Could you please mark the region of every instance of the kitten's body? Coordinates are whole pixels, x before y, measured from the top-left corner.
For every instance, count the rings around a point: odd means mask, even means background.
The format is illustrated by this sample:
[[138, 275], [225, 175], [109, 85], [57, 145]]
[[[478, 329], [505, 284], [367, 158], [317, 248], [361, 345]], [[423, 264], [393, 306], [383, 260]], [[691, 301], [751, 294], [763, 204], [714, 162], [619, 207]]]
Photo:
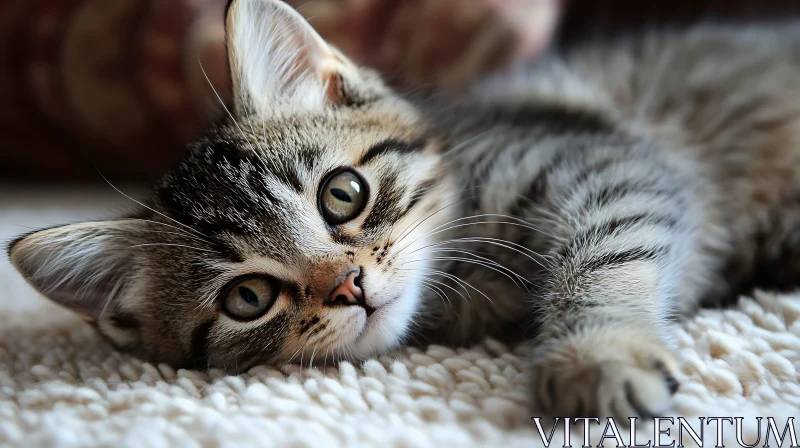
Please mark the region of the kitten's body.
[[[525, 328], [538, 346], [532, 359], [539, 372], [537, 388], [541, 406], [560, 415], [592, 410], [628, 415], [626, 402], [643, 414], [660, 412], [662, 396], [643, 379], [663, 374], [669, 384], [672, 359], [662, 349], [670, 347], [673, 318], [690, 314], [703, 302], [715, 305], [752, 286], [791, 288], [800, 283], [800, 95], [800, 35], [796, 27], [746, 28], [703, 26], [687, 32], [658, 33], [580, 49], [560, 60], [543, 62], [537, 71], [492, 80], [449, 114], [443, 124], [458, 185], [476, 185], [464, 190], [457, 216], [480, 216], [473, 221], [507, 221], [516, 225], [477, 225], [458, 228], [455, 238], [469, 241], [446, 245], [474, 251], [533, 280], [532, 295], [521, 294], [506, 272], [456, 261], [443, 270], [468, 281], [493, 299], [491, 303], [471, 290], [472, 300], [429, 301], [435, 307], [432, 333], [449, 341], [473, 341], [485, 335], [507, 336]], [[511, 216], [525, 219], [534, 229], [520, 225]], [[626, 389], [642, 378], [641, 388]], [[541, 255], [521, 254], [523, 247]]]
[[[500, 215], [522, 218], [541, 231], [506, 225], [480, 225], [457, 229], [462, 237], [500, 238], [520, 244], [544, 256], [538, 262], [502, 246], [483, 244], [480, 249], [502, 264], [536, 276], [538, 291], [554, 278], [547, 270], [558, 264], [571, 237], [587, 238], [574, 248], [589, 252], [593, 237], [605, 243], [610, 235], [631, 237], [615, 246], [619, 250], [643, 249], [641, 255], [650, 259], [656, 244], [681, 244], [683, 249], [660, 281], [675, 291], [671, 311], [686, 315], [703, 303], [717, 304], [754, 285], [791, 289], [800, 268], [793, 260], [798, 242], [792, 231], [800, 225], [800, 97], [791, 93], [800, 87], [800, 32], [790, 27], [742, 28], [705, 25], [689, 31], [657, 33], [581, 48], [559, 59], [541, 62], [537, 69], [497, 77], [476, 88], [469, 99], [447, 105], [431, 114], [440, 134], [448, 136], [446, 159], [451, 160], [457, 185], [466, 186], [456, 207], [458, 216], [481, 215], [484, 221], [497, 221]], [[483, 269], [504, 295], [518, 288], [504, 275]], [[493, 312], [480, 310], [472, 320], [494, 319]], [[530, 303], [506, 312], [517, 319]], [[475, 265], [458, 264], [450, 268], [459, 271], [478, 269]], [[600, 268], [628, 262], [624, 260], [604, 260]], [[668, 239], [647, 240], [662, 230]], [[472, 307], [470, 300], [454, 306]]]
[[[37, 289], [92, 318], [101, 332], [122, 348], [175, 364], [220, 365], [238, 370], [261, 362], [370, 356], [408, 340], [463, 344], [488, 336], [534, 341], [531, 363], [537, 406], [558, 415], [650, 416], [665, 411], [676, 386], [677, 362], [670, 351], [672, 320], [695, 310], [703, 300], [717, 301], [760, 279], [772, 286], [791, 287], [797, 273], [800, 163], [800, 34], [789, 27], [745, 30], [705, 26], [686, 33], [665, 33], [584, 48], [531, 72], [491, 80], [455, 103], [413, 105], [393, 95], [372, 75], [353, 66], [326, 45], [284, 5], [269, 0], [236, 0], [227, 18], [236, 103], [233, 120], [192, 145], [188, 155], [158, 184], [152, 202], [136, 219], [73, 225], [26, 235], [11, 246], [12, 261]], [[282, 285], [273, 305], [257, 318], [245, 321], [226, 315], [219, 304], [225, 285], [251, 275], [268, 276]], [[344, 167], [357, 173], [370, 191], [364, 210], [344, 223], [326, 224], [321, 215], [324, 180]], [[355, 268], [366, 299], [363, 308], [332, 306], [326, 295]]]

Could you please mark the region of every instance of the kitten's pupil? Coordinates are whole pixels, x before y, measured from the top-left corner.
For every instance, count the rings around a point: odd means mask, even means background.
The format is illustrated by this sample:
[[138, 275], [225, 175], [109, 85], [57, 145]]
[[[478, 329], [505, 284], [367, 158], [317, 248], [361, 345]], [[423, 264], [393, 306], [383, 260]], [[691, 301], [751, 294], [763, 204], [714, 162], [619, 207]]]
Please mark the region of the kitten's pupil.
[[239, 294], [242, 299], [250, 305], [257, 308], [259, 301], [258, 296], [255, 292], [248, 288], [241, 285], [238, 289]]
[[351, 203], [353, 202], [351, 197], [343, 190], [339, 188], [332, 188], [330, 191], [332, 195], [341, 201]]

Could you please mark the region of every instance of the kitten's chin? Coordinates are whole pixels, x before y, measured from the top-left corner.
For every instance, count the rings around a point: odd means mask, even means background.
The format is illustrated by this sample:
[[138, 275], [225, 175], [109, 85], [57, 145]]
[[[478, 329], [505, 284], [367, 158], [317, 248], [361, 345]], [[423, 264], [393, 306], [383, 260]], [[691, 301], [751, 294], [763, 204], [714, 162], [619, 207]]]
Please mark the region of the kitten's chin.
[[[354, 341], [349, 341], [343, 345], [348, 346], [354, 358], [362, 359], [382, 354], [399, 346], [407, 335], [420, 300], [420, 289], [418, 285], [408, 285], [400, 295], [388, 301], [372, 313], [364, 322], [363, 328]], [[366, 313], [361, 312], [365, 317]]]
[[401, 295], [387, 300], [368, 316], [365, 309], [357, 306], [343, 307], [330, 311], [327, 317], [327, 328], [337, 330], [328, 332], [321, 332], [321, 337], [311, 343], [306, 342], [302, 348], [288, 346], [273, 362], [290, 362], [294, 360], [306, 360], [310, 363], [325, 364], [328, 360], [359, 361], [385, 353], [401, 345], [410, 328], [420, 299], [419, 286], [407, 286]]

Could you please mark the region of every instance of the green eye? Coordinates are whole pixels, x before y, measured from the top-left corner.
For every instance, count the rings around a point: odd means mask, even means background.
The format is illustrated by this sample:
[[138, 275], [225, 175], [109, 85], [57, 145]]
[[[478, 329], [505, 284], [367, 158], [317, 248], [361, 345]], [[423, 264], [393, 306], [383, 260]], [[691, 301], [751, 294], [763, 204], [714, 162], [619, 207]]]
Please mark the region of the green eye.
[[340, 171], [327, 179], [321, 188], [319, 201], [322, 214], [325, 219], [329, 224], [334, 225], [340, 224], [354, 219], [362, 210], [367, 200], [366, 183], [352, 171]]
[[230, 288], [224, 300], [223, 308], [230, 315], [235, 318], [242, 319], [252, 319], [260, 316], [267, 311], [274, 301], [278, 294], [279, 290], [279, 286], [274, 280], [263, 277], [258, 277], [239, 281]]

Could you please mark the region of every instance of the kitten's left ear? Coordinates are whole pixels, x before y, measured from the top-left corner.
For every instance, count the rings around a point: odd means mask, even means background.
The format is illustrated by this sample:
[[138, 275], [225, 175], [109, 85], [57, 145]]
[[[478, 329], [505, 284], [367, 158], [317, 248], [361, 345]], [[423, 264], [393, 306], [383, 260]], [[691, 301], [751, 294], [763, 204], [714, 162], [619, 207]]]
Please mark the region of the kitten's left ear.
[[300, 112], [319, 111], [326, 107], [357, 105], [372, 101], [387, 93], [383, 83], [371, 73], [356, 66], [323, 40], [298, 12], [280, 0], [231, 0], [226, 13], [226, 36], [233, 87], [235, 113], [238, 117], [288, 115]]
[[132, 238], [138, 231], [141, 224], [136, 220], [116, 220], [71, 224], [31, 233], [11, 243], [9, 247], [9, 257], [12, 264], [33, 287], [51, 300], [89, 319], [99, 319], [104, 312], [113, 310], [120, 304], [113, 302], [121, 297], [130, 280], [136, 275], [136, 268], [132, 260]]

